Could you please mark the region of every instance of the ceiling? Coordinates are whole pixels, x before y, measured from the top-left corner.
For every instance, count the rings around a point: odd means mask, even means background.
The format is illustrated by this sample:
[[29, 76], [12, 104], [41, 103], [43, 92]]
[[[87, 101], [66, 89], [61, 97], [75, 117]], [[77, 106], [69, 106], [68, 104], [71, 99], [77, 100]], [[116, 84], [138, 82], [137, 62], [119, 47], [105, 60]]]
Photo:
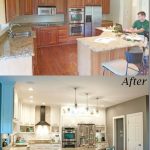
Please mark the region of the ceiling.
[[74, 91], [74, 87], [78, 87], [77, 92], [77, 97], [78, 105], [85, 105], [86, 103], [86, 97], [85, 93], [89, 93], [89, 105], [94, 106], [96, 105], [96, 97], [100, 97], [99, 104], [102, 107], [108, 107], [139, 97], [143, 96], [148, 95], [148, 86], [147, 84], [143, 86], [134, 86], [130, 87], [126, 86], [122, 86], [121, 84], [124, 80], [124, 78], [118, 78], [120, 77], [114, 78], [92, 77], [66, 77], [62, 76], [64, 77], [7, 77], [4, 79], [11, 80], [12, 80], [16, 82], [15, 88], [18, 94], [19, 99], [23, 102], [25, 103], [38, 105], [42, 105], [42, 103], [45, 103], [45, 105], [74, 105], [74, 98], [75, 96]]

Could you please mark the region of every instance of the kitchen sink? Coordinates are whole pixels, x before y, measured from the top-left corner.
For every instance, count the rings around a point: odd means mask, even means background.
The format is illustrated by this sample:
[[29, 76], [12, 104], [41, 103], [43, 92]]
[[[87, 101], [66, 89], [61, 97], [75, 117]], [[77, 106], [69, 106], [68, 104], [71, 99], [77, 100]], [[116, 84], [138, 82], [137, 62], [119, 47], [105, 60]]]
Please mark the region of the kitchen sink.
[[26, 31], [28, 32], [14, 32], [9, 36], [13, 38], [26, 37], [31, 37], [32, 36], [32, 32], [30, 31]]

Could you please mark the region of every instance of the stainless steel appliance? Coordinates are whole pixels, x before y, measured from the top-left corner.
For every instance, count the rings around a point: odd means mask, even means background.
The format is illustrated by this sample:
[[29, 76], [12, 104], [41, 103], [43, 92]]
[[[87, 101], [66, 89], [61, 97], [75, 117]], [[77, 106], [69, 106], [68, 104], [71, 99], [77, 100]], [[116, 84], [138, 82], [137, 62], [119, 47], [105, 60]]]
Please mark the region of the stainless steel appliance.
[[76, 147], [77, 143], [77, 129], [76, 128], [64, 127], [62, 130], [62, 147], [65, 148], [70, 147], [74, 147], [72, 148]]
[[68, 12], [69, 10], [69, 23], [84, 23], [84, 8], [69, 8]]
[[71, 36], [80, 36], [84, 35], [84, 24], [69, 24], [69, 32]]
[[55, 15], [56, 13], [56, 6], [38, 6], [38, 15]]
[[102, 7], [100, 6], [85, 6], [85, 37], [92, 36], [96, 35], [95, 34], [95, 29], [96, 27], [100, 27], [102, 22]]
[[68, 13], [69, 17], [68, 15], [69, 19], [69, 34], [72, 36], [80, 36], [84, 35], [84, 8], [69, 8]]
[[96, 130], [95, 126], [96, 128], [95, 124], [78, 124], [78, 132], [77, 145], [80, 147], [85, 146], [85, 145], [89, 147], [94, 147], [96, 142], [95, 139], [96, 135], [96, 131], [95, 128]]

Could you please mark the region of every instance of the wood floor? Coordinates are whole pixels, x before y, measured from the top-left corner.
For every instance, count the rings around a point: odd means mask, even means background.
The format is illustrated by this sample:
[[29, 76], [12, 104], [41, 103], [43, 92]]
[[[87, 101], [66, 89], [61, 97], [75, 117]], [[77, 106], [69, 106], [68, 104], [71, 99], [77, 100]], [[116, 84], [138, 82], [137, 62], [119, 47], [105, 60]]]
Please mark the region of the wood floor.
[[37, 50], [38, 52], [37, 62], [38, 62], [36, 67], [35, 68], [34, 75], [77, 75], [77, 44], [66, 44], [68, 45], [54, 46], [47, 48], [42, 48]]

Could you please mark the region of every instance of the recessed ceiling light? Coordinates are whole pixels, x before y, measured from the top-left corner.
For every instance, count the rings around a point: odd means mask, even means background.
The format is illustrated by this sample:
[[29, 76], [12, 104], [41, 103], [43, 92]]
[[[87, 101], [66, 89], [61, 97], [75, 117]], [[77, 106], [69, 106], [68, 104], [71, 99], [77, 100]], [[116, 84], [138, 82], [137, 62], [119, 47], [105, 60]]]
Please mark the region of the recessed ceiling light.
[[30, 99], [30, 103], [33, 103], [35, 101], [31, 100]]
[[46, 105], [45, 101], [44, 103], [43, 101], [42, 105]]
[[30, 91], [33, 91], [33, 88], [31, 87], [27, 89]]
[[28, 97], [31, 99], [33, 99], [33, 96]]

